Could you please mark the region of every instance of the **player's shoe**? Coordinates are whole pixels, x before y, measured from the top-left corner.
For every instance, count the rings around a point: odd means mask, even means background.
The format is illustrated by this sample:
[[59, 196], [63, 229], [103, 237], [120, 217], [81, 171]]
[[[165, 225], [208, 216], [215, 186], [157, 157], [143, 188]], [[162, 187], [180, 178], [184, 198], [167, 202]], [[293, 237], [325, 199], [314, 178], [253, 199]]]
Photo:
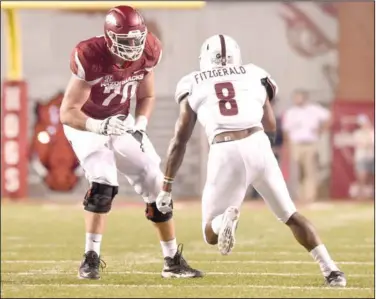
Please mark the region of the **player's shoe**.
[[344, 273], [340, 271], [332, 271], [326, 278], [325, 276], [326, 282], [327, 284], [332, 287], [345, 287], [346, 285], [346, 279]]
[[99, 269], [101, 266], [102, 270], [106, 265], [104, 261], [100, 259], [100, 258], [96, 252], [92, 251], [88, 251], [88, 252], [84, 254], [84, 257], [79, 268], [78, 274], [78, 278], [83, 279], [100, 279]]
[[237, 226], [240, 214], [239, 209], [236, 207], [232, 206], [227, 208], [223, 215], [222, 224], [218, 236], [218, 246], [219, 250], [222, 255], [228, 255], [232, 250], [235, 244], [235, 233]]
[[173, 258], [169, 257], [165, 257], [164, 262], [164, 266], [161, 274], [163, 278], [192, 278], [203, 277], [203, 273], [200, 271], [192, 268], [188, 264], [182, 255], [183, 245], [179, 244], [176, 254]]

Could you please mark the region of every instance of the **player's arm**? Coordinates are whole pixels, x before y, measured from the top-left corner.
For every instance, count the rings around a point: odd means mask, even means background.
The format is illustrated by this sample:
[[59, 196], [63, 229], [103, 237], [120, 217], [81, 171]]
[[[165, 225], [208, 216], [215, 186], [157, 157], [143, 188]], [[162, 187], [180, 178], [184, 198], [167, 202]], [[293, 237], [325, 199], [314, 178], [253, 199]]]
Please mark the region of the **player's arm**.
[[269, 74], [265, 74], [265, 78], [264, 76], [261, 80], [261, 83], [265, 88], [268, 98], [269, 101], [273, 101], [278, 92], [278, 87], [274, 80], [271, 78]]
[[154, 68], [160, 63], [162, 56], [162, 46], [160, 40], [151, 33], [149, 33], [147, 39], [147, 45], [148, 51], [150, 51], [149, 55], [154, 58], [150, 59], [150, 64], [144, 68], [149, 72], [147, 74], [141, 82], [137, 90], [136, 97], [137, 99], [135, 113], [136, 117], [135, 128], [136, 131], [145, 131], [152, 112], [154, 107], [155, 101], [155, 93], [154, 72]]
[[104, 120], [100, 120], [89, 117], [80, 110], [88, 99], [90, 95], [92, 85], [99, 81], [102, 78], [97, 78], [97, 75], [87, 71], [85, 66], [90, 65], [94, 62], [86, 58], [85, 48], [78, 47], [73, 52], [71, 56], [70, 66], [72, 73], [72, 75], [67, 87], [65, 93], [60, 110], [60, 121], [64, 124], [76, 129], [84, 131], [88, 131], [99, 134], [106, 135], [121, 135], [127, 132], [121, 115], [111, 116]]
[[187, 144], [192, 134], [197, 118], [197, 116], [190, 106], [188, 102], [188, 93], [184, 95], [180, 101], [180, 114], [175, 126], [175, 134], [173, 138], [170, 143], [168, 151], [165, 172], [165, 177], [163, 186], [163, 190], [167, 192], [171, 192], [172, 183], [182, 163], [185, 153]]
[[137, 98], [135, 111], [136, 119], [135, 128], [141, 131], [145, 131], [150, 117], [154, 107], [155, 101], [154, 75], [154, 71], [150, 71], [144, 78], [141, 82], [137, 90], [136, 98]]
[[248, 70], [248, 72], [253, 74], [256, 77], [260, 78], [260, 82], [261, 84], [265, 89], [268, 96], [268, 101], [273, 101], [277, 95], [278, 93], [278, 86], [275, 81], [268, 72], [261, 68], [253, 64], [249, 64], [244, 67]]
[[262, 120], [262, 124], [264, 128], [265, 132], [268, 136], [270, 140], [272, 145], [274, 144], [276, 136], [276, 130], [277, 128], [276, 123], [276, 119], [268, 96], [264, 104], [263, 109], [264, 112]]
[[120, 135], [125, 134], [126, 130], [124, 123], [119, 116], [110, 117], [104, 120], [93, 119], [89, 117], [80, 110], [89, 97], [91, 90], [91, 85], [87, 82], [79, 78], [75, 75], [72, 75], [65, 92], [60, 109], [60, 119], [62, 123], [78, 130], [87, 131], [103, 135]]
[[267, 95], [266, 100], [263, 107], [264, 112], [262, 122], [266, 134], [267, 134], [272, 145], [274, 145], [276, 137], [276, 119], [272, 108], [271, 103], [275, 98], [278, 92], [278, 87], [275, 81], [271, 78], [270, 74], [261, 68], [253, 65], [254, 70], [259, 74], [260, 78], [261, 85], [264, 86]]
[[79, 79], [76, 75], [72, 75], [70, 79], [67, 87], [65, 93], [60, 109], [60, 119], [62, 123], [69, 126], [79, 130], [87, 131], [86, 124], [88, 118], [81, 110], [82, 107], [87, 100], [90, 94], [91, 87], [86, 81]]

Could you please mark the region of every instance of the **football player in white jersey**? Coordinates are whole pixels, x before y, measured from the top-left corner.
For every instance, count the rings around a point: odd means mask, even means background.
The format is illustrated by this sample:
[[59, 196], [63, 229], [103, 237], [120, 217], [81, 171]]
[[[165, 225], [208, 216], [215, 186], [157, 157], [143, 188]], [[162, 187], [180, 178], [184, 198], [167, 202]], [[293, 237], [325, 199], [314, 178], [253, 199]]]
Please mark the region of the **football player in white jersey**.
[[319, 265], [323, 275], [330, 286], [346, 286], [346, 280], [344, 274], [335, 264], [311, 223], [297, 211], [290, 197], [282, 174], [271, 147], [276, 129], [276, 120], [270, 103], [277, 94], [277, 86], [266, 71], [252, 64], [242, 65], [239, 46], [231, 37], [223, 35], [215, 35], [206, 40], [202, 46], [200, 58], [200, 70], [191, 73], [180, 80], [176, 88], [175, 100], [180, 106], [180, 114], [175, 127], [175, 135], [170, 144], [165, 172], [164, 185], [156, 201], [157, 207], [163, 214], [172, 211], [172, 200], [171, 193], [173, 180], [183, 160], [187, 142], [190, 138], [197, 119], [205, 129], [210, 146], [207, 171], [207, 178], [202, 198], [203, 233], [206, 242], [212, 245], [218, 244], [219, 250], [223, 255], [229, 254], [235, 243], [235, 232], [240, 215], [239, 210], [250, 184], [258, 191], [277, 218], [289, 226], [297, 241], [309, 251], [313, 258]]

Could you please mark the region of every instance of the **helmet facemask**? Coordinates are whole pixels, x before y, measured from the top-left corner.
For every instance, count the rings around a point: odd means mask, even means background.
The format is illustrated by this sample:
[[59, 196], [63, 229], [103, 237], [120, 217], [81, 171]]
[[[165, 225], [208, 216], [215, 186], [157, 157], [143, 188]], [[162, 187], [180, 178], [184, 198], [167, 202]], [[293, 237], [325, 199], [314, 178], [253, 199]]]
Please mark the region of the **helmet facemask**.
[[111, 41], [110, 51], [117, 56], [125, 60], [130, 61], [134, 61], [138, 60], [141, 56], [143, 52], [145, 45], [147, 33], [146, 27], [144, 31], [136, 30], [131, 31], [127, 34], [117, 34], [111, 31], [106, 31], [108, 37]]

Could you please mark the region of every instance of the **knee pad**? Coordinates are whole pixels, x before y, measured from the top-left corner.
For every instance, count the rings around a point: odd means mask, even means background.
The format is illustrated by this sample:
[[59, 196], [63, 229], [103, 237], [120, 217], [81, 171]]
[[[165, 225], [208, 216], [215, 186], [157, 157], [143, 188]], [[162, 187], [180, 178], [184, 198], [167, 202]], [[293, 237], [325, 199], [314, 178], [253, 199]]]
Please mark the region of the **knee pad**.
[[159, 211], [156, 206], [156, 203], [154, 202], [152, 203], [146, 203], [145, 215], [147, 219], [155, 223], [158, 223], [165, 222], [171, 219], [173, 215], [173, 213], [171, 212], [164, 214]]
[[111, 209], [113, 199], [118, 192], [118, 187], [93, 182], [90, 188], [86, 194], [83, 203], [85, 210], [95, 213], [108, 213]]

